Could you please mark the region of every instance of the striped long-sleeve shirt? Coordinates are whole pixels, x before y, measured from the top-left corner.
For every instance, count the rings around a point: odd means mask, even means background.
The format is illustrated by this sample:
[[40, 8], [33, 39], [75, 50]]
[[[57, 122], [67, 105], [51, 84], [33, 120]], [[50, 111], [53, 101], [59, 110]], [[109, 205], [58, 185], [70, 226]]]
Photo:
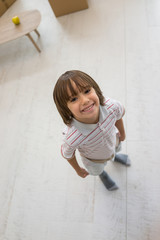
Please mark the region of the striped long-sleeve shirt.
[[63, 157], [70, 160], [74, 155], [77, 148], [81, 155], [87, 158], [96, 159], [106, 159], [110, 157], [115, 152], [116, 138], [116, 129], [115, 124], [117, 120], [121, 119], [123, 115], [124, 109], [120, 102], [106, 97], [104, 106], [100, 106], [100, 110], [99, 121], [97, 124], [85, 124], [73, 119], [71, 125], [67, 127], [63, 133], [64, 135], [63, 143], [61, 147], [61, 152]]

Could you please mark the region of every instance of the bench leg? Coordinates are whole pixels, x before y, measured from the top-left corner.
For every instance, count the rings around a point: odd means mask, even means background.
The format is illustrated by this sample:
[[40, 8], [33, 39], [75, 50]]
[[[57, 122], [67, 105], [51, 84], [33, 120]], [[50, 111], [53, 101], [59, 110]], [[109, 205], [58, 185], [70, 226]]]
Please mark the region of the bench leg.
[[41, 52], [41, 51], [38, 46], [33, 39], [30, 34], [29, 32], [28, 34], [25, 35], [28, 36], [28, 37], [34, 45], [39, 52]]
[[34, 30], [38, 36], [39, 38], [40, 36], [40, 35], [37, 29]]

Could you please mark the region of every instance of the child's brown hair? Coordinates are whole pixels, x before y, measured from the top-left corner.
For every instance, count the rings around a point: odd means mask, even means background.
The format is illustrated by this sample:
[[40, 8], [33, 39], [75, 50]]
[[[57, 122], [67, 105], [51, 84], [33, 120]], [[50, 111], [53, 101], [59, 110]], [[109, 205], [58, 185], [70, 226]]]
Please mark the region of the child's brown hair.
[[90, 76], [83, 72], [76, 70], [71, 70], [73, 71], [68, 71], [61, 75], [58, 80], [54, 88], [53, 95], [54, 101], [59, 112], [65, 124], [69, 125], [72, 121], [73, 116], [70, 110], [69, 110], [67, 106], [67, 102], [69, 101], [70, 97], [68, 93], [68, 88], [72, 95], [76, 95], [75, 89], [73, 87], [71, 82], [73, 81], [80, 92], [84, 90], [84, 88], [89, 87], [95, 88], [94, 89], [95, 91], [98, 97], [99, 97], [100, 105], [104, 105], [104, 97], [101, 90], [98, 85]]

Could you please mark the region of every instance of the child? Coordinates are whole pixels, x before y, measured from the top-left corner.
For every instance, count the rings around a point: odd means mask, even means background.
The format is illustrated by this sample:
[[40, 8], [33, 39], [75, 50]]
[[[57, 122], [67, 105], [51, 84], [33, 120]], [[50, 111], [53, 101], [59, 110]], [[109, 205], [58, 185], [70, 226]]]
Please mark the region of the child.
[[[90, 76], [83, 72], [77, 70], [69, 71], [61, 75], [56, 84], [54, 90], [53, 95], [56, 106], [64, 122], [67, 126], [64, 135], [64, 140], [61, 149], [62, 156], [68, 160], [68, 161], [80, 177], [84, 178], [88, 175], [98, 175], [107, 189], [111, 191], [119, 188], [110, 177], [104, 169], [104, 168], [109, 160], [114, 160], [128, 166], [130, 165], [130, 160], [126, 154], [116, 154], [116, 150], [119, 146], [120, 142], [125, 140], [125, 132], [122, 118], [125, 112], [124, 108], [119, 102], [109, 98], [104, 98], [104, 97], [98, 85]], [[80, 167], [76, 159], [75, 152], [77, 148], [79, 150], [83, 163], [86, 169]]]

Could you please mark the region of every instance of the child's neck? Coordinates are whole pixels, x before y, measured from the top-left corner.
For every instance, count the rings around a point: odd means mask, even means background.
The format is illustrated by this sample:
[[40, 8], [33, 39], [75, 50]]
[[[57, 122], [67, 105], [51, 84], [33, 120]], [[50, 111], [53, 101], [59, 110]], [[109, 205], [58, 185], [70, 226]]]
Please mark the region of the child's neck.
[[85, 124], [97, 124], [99, 121], [99, 115], [97, 119], [84, 119], [84, 122], [83, 120], [79, 121], [81, 120], [75, 118], [77, 121]]

